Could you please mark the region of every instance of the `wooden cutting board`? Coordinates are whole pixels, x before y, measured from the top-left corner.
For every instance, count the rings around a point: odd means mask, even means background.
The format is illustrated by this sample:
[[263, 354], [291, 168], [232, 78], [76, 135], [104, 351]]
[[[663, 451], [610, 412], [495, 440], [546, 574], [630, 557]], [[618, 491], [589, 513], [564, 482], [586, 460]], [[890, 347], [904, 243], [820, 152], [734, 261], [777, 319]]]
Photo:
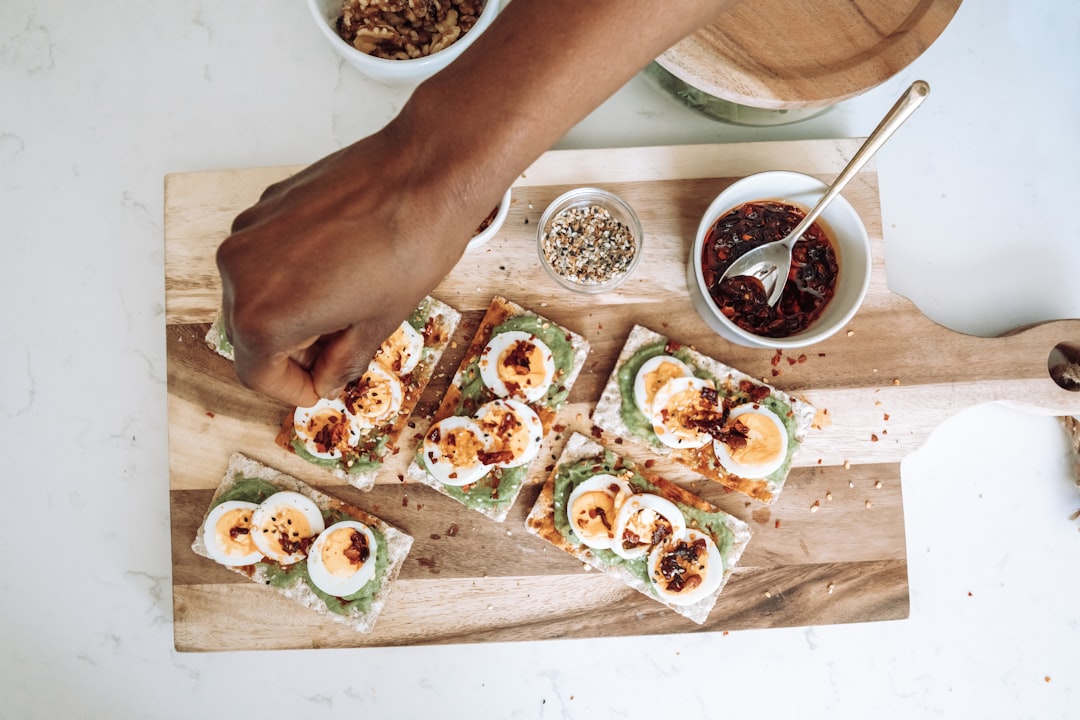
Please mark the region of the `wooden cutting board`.
[[[241, 388], [229, 364], [202, 343], [221, 298], [213, 253], [237, 212], [254, 202], [264, 187], [300, 168], [247, 169], [170, 175], [165, 182], [165, 248], [169, 442], [175, 644], [182, 651], [454, 643], [694, 632], [906, 618], [910, 605], [899, 463], [945, 418], [979, 402], [1002, 401], [1057, 415], [1080, 413], [1080, 393], [1065, 392], [1049, 378], [1046, 360], [1056, 343], [1080, 338], [1080, 321], [1060, 321], [992, 340], [959, 335], [934, 323], [886, 287], [877, 175], [866, 169], [844, 192], [865, 222], [873, 244], [874, 272], [866, 302], [844, 333], [802, 352], [775, 353], [733, 346], [709, 331], [688, 302], [685, 261], [699, 218], [715, 195], [737, 178], [766, 169], [795, 169], [830, 181], [857, 148], [856, 139], [551, 152], [543, 156], [514, 184], [512, 209], [500, 235], [464, 258], [432, 294], [464, 312], [456, 340], [417, 410], [418, 428], [433, 411], [492, 296], [499, 293], [588, 337], [593, 350], [560, 418], [566, 432], [552, 437], [508, 519], [500, 525], [423, 487], [398, 480], [416, 438], [410, 436], [370, 493], [359, 492], [275, 446], [273, 437], [287, 407]], [[752, 525], [753, 539], [705, 626], [698, 626], [525, 533], [524, 518], [544, 478], [544, 457], [558, 452], [570, 429], [590, 433], [589, 415], [629, 329], [642, 323], [807, 400], [827, 412], [832, 423], [810, 432], [779, 502], [767, 507], [659, 462], [657, 469]], [[199, 522], [234, 450], [250, 455], [378, 515], [414, 536], [417, 540], [373, 633], [362, 636], [309, 612], [190, 551]], [[619, 193], [635, 207], [646, 230], [645, 255], [634, 276], [617, 292], [597, 297], [570, 294], [550, 281], [536, 262], [535, 224], [547, 204], [570, 186], [599, 185]], [[647, 455], [605, 437], [610, 447], [639, 459]]]
[[824, 107], [851, 98], [884, 82], [914, 61], [938, 38], [959, 8], [962, 0], [816, 0], [812, 3], [789, 0], [758, 0], [737, 3], [717, 22], [704, 27], [673, 46], [656, 60], [662, 68], [695, 89], [721, 99], [756, 108], [787, 109]]

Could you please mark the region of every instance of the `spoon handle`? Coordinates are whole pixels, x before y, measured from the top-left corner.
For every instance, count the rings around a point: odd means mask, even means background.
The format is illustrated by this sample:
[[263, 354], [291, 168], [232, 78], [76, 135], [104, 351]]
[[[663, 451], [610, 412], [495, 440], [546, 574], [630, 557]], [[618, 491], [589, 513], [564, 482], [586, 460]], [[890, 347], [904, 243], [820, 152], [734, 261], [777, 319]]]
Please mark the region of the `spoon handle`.
[[897, 101], [836, 178], [822, 197], [789, 236], [796, 241], [816, 219], [825, 208], [842, 190], [880, 148], [909, 117], [928, 95], [930, 88], [928, 83], [917, 79]]

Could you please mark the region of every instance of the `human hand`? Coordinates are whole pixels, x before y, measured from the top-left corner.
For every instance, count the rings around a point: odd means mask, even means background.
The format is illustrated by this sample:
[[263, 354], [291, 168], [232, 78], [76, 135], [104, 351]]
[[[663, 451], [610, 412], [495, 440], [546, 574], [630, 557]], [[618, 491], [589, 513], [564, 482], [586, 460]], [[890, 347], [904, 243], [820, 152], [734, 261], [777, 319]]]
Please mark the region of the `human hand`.
[[244, 385], [290, 404], [306, 406], [334, 393], [363, 372], [376, 349], [453, 267], [472, 233], [491, 207], [485, 200], [468, 201], [453, 191], [453, 180], [436, 182], [414, 143], [407, 150], [392, 127], [329, 156], [266, 190], [258, 202], [235, 218], [230, 236], [218, 247], [217, 260], [223, 287], [223, 320], [233, 346], [237, 376]]

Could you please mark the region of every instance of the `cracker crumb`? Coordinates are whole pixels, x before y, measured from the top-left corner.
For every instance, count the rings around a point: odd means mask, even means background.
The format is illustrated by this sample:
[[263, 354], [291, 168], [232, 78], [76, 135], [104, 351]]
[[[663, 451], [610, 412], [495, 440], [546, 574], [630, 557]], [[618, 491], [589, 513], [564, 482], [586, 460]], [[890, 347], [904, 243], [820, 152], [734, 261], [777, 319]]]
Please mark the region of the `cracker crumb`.
[[881, 489], [882, 487], [882, 482], [880, 481], [876, 481], [874, 487], [877, 489]]
[[894, 386], [898, 386], [902, 383], [901, 382], [899, 378], [893, 378], [892, 383]]
[[855, 486], [853, 481], [849, 481], [848, 485], [852, 490]]
[[582, 563], [582, 570], [588, 572], [593, 570], [593, 568], [590, 564], [586, 563]]
[[845, 470], [849, 470], [851, 468], [851, 464], [850, 460], [846, 459], [845, 459], [843, 463], [843, 467]]
[[854, 330], [850, 330], [850, 329], [846, 332], [847, 337], [851, 337], [855, 334]]
[[817, 512], [820, 506], [820, 501], [816, 500], [815, 500], [813, 504], [810, 507], [810, 512]]
[[831, 492], [827, 492], [825, 496], [825, 497], [827, 501], [831, 501], [833, 498], [832, 494]]
[[830, 582], [827, 587], [827, 591], [829, 595], [833, 594], [834, 588], [835, 587], [834, 583]]
[[869, 510], [872, 506], [872, 501], [868, 498], [865, 502], [865, 507]]

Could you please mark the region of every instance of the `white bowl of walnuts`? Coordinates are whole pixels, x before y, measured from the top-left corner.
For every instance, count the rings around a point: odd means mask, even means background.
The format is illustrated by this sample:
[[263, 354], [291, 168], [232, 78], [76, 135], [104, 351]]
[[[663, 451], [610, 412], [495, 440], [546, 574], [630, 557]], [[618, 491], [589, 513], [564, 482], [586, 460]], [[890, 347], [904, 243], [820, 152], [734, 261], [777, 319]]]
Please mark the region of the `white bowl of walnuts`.
[[356, 68], [371, 78], [388, 85], [418, 84], [449, 65], [491, 24], [499, 10], [499, 0], [308, 0], [309, 7], [319, 27], [334, 49]]

